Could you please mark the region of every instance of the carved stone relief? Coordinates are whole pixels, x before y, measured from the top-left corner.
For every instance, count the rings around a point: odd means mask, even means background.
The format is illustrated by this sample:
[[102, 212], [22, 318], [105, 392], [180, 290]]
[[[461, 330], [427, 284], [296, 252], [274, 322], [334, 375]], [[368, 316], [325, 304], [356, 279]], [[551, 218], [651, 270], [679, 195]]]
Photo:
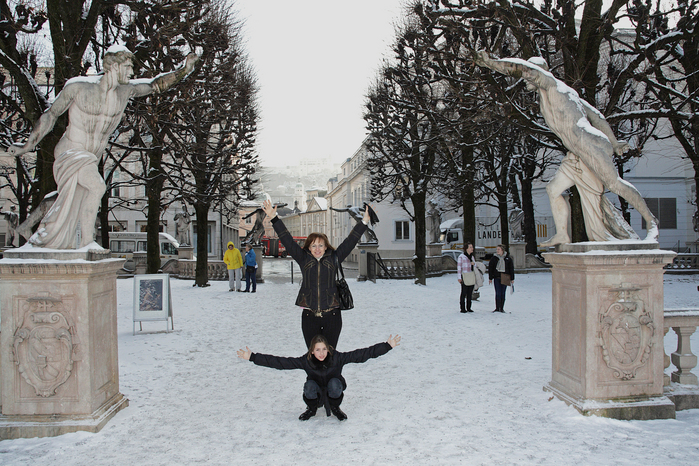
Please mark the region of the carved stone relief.
[[54, 396], [58, 387], [67, 381], [71, 374], [76, 356], [78, 340], [70, 314], [62, 300], [49, 296], [38, 296], [23, 300], [20, 304], [22, 324], [17, 329], [14, 335], [13, 347], [14, 359], [20, 373], [26, 382], [34, 388], [37, 396], [46, 397]]
[[653, 321], [653, 317], [644, 304], [638, 293], [642, 289], [625, 283], [619, 287], [608, 291], [614, 295], [612, 304], [600, 312], [600, 326], [599, 337], [603, 360], [612, 371], [615, 377], [622, 380], [630, 380], [636, 377], [636, 371], [647, 363], [651, 355], [652, 339], [655, 330]]

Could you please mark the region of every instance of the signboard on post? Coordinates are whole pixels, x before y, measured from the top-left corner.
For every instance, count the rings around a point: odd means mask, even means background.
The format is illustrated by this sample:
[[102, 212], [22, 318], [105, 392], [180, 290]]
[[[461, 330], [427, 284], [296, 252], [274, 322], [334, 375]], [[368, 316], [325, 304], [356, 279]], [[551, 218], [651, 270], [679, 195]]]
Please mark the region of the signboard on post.
[[166, 321], [166, 331], [168, 327], [167, 321], [170, 320], [172, 330], [174, 330], [174, 324], [169, 276], [169, 274], [146, 274], [134, 276], [134, 299], [133, 322], [133, 334], [135, 335], [136, 322], [139, 322], [140, 330], [142, 332], [142, 321]]

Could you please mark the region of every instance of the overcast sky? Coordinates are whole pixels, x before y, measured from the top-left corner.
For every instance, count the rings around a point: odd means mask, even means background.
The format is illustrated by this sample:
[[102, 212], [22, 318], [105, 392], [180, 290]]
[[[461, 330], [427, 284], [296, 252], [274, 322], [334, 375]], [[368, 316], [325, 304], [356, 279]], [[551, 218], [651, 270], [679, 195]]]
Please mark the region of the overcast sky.
[[259, 99], [261, 117], [258, 145], [261, 163], [266, 166], [291, 164], [310, 157], [329, 157], [338, 162], [352, 156], [365, 137], [365, 125], [362, 116], [364, 99], [367, 89], [374, 79], [384, 57], [388, 57], [395, 34], [394, 27], [403, 14], [405, 0], [234, 0], [234, 7], [245, 24], [244, 32], [251, 61], [257, 73], [260, 90]]

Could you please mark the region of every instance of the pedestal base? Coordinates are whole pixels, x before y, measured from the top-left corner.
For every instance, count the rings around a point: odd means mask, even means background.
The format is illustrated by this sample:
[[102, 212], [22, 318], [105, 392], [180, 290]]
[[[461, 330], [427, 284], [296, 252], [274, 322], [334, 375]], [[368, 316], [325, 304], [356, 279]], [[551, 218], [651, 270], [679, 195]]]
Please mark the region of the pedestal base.
[[82, 431], [96, 433], [100, 431], [112, 417], [129, 405], [129, 401], [119, 393], [90, 415], [0, 415], [0, 440], [23, 438], [49, 437]]
[[116, 412], [128, 404], [119, 391], [116, 304], [116, 274], [123, 264], [123, 259], [108, 259], [93, 261], [77, 258], [73, 260], [55, 260], [49, 252], [45, 257], [8, 259], [0, 259], [0, 303], [1, 323], [0, 344], [0, 377], [2, 421], [2, 438], [14, 438], [40, 435], [55, 435], [76, 430], [96, 431]]
[[699, 409], [699, 387], [690, 385], [686, 385], [671, 383], [665, 387], [664, 393], [675, 405], [675, 410], [680, 411], [690, 409]]
[[375, 281], [377, 272], [376, 270], [370, 270], [370, 268], [375, 266], [375, 264], [370, 264], [369, 260], [370, 256], [376, 254], [379, 246], [378, 243], [359, 243], [357, 247], [360, 251], [359, 258], [359, 272], [357, 281], [365, 281], [370, 279]]
[[576, 398], [555, 387], [552, 382], [543, 387], [545, 391], [550, 392], [558, 398], [579, 411], [582, 415], [594, 415], [621, 420], [642, 420], [675, 419], [675, 404], [667, 396], [647, 397], [633, 397], [625, 399], [593, 400]]
[[545, 388], [583, 413], [623, 419], [660, 419], [674, 416], [674, 405], [663, 393], [664, 377], [663, 326], [663, 266], [671, 261], [675, 254], [671, 251], [626, 249], [622, 251], [602, 250], [607, 244], [591, 244], [588, 250], [581, 248], [580, 252], [546, 253], [545, 258], [552, 266], [552, 380]]

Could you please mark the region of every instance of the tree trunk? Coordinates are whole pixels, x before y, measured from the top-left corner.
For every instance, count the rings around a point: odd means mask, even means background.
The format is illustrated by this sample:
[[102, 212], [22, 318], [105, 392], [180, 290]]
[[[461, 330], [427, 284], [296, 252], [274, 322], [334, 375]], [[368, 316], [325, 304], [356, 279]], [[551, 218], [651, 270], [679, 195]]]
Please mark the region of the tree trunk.
[[695, 215], [697, 215], [699, 221], [699, 159], [693, 159], [692, 162], [694, 169], [695, 193], [694, 205], [696, 211]]
[[[461, 149], [462, 161], [462, 167], [466, 167], [466, 179], [468, 184], [464, 186], [462, 191], [463, 225], [463, 230], [464, 248], [468, 241], [472, 242], [475, 248], [476, 242], [477, 226], [476, 222], [475, 205], [475, 193], [473, 187], [473, 183], [475, 178], [475, 174], [473, 168], [473, 146], [469, 144], [464, 144]], [[469, 134], [466, 139], [469, 143], [472, 142], [473, 137]]]
[[462, 205], [463, 211], [463, 232], [464, 248], [468, 242], [473, 243], [475, 248], [476, 242], [476, 233], [477, 227], [476, 223], [475, 202], [475, 195], [473, 189], [466, 189], [464, 193]]
[[418, 284], [426, 285], [426, 270], [427, 272], [426, 262], [426, 196], [424, 192], [412, 194], [411, 199], [414, 208], [415, 228], [415, 257], [414, 261], [415, 267], [415, 283]]
[[146, 180], [146, 192], [148, 205], [147, 210], [147, 256], [146, 273], [151, 274], [159, 273], [160, 265], [160, 253], [159, 236], [161, 207], [160, 203], [162, 190], [164, 182], [164, 177], [161, 164], [162, 158], [162, 152], [159, 146], [154, 148], [150, 155], [149, 170]]
[[195, 272], [195, 285], [202, 287], [208, 285], [208, 262], [207, 239], [208, 220], [209, 204], [203, 203], [196, 203], [194, 206], [196, 216], [197, 242], [196, 246], [197, 256]]
[[537, 254], [538, 252], [537, 237], [535, 215], [532, 191], [532, 182], [530, 178], [526, 177], [522, 177], [521, 181], [521, 196], [522, 208], [524, 215], [522, 226], [522, 231], [526, 246], [525, 252], [529, 254]]
[[571, 228], [570, 236], [573, 243], [588, 241], [586, 232], [583, 212], [579, 193], [576, 187], [572, 186], [570, 189], [570, 197], [569, 195]]
[[98, 217], [100, 221], [101, 233], [100, 243], [104, 249], [109, 249], [109, 229], [108, 222], [109, 208], [109, 204], [110, 194], [109, 189], [107, 189], [101, 200], [101, 205]]
[[507, 196], [506, 194], [502, 196], [498, 196], [498, 209], [500, 218], [501, 232], [501, 243], [505, 245], [509, 249], [509, 230], [508, 209]]

